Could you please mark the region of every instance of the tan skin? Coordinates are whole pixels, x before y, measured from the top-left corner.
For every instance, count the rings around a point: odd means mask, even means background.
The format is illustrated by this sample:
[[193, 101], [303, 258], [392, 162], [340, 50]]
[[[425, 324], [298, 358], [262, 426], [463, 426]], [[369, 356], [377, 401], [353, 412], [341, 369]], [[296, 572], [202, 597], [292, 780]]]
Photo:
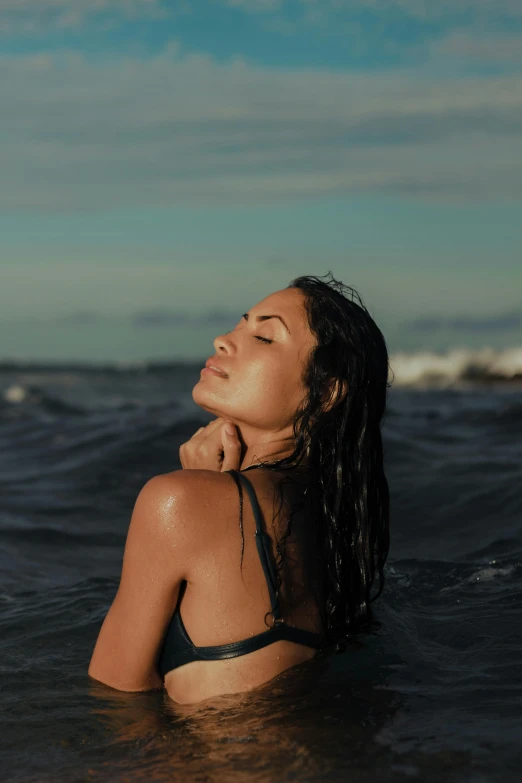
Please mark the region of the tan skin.
[[[213, 661], [194, 661], [166, 673], [164, 683], [156, 668], [162, 641], [174, 611], [182, 581], [188, 582], [179, 608], [187, 631], [196, 646], [218, 645], [244, 639], [267, 630], [264, 618], [270, 607], [268, 591], [254, 541], [255, 521], [245, 492], [243, 507], [244, 550], [242, 574], [240, 568], [239, 494], [233, 478], [224, 470], [244, 469], [261, 461], [277, 460], [293, 452], [292, 423], [297, 408], [306, 393], [300, 381], [306, 360], [315, 343], [304, 311], [304, 295], [297, 289], [281, 289], [265, 298], [249, 311], [248, 319], [241, 318], [233, 331], [214, 340], [215, 358], [229, 377], [203, 372], [192, 393], [194, 401], [217, 418], [201, 429], [179, 450], [183, 469], [152, 477], [140, 491], [133, 510], [126, 543], [119, 590], [101, 628], [89, 667], [89, 676], [121, 691], [140, 691], [164, 687], [175, 702], [190, 704], [221, 694], [243, 692], [261, 685], [285, 670], [315, 656], [316, 650], [294, 642], [278, 641], [256, 651], [235, 658]], [[306, 551], [306, 530], [312, 521], [296, 514], [287, 548], [281, 600], [284, 619], [291, 625], [320, 632], [318, 609], [308, 594], [303, 564]], [[245, 473], [253, 484], [270, 536], [280, 538], [289, 514], [282, 513], [281, 522], [274, 522], [275, 484], [280, 475], [260, 468]], [[306, 462], [291, 471], [297, 486], [286, 490], [284, 510], [288, 511], [306, 481]], [[280, 314], [291, 332], [277, 318], [257, 322], [256, 316]], [[224, 428], [229, 422], [234, 424], [235, 435], [227, 435]]]

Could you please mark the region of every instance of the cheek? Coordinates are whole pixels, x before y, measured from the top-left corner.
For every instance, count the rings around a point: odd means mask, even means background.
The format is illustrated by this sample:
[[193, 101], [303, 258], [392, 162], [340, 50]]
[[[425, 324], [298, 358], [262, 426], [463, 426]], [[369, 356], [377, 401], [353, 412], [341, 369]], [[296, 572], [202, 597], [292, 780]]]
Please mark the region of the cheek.
[[260, 362], [253, 365], [245, 381], [244, 392], [248, 392], [250, 398], [255, 395], [257, 399], [265, 405], [277, 405], [279, 410], [294, 410], [302, 395], [302, 391], [299, 372], [300, 368], [287, 358], [283, 362], [278, 356], [277, 360]]
[[264, 357], [249, 364], [242, 370], [234, 381], [234, 391], [250, 396], [264, 396], [272, 394], [279, 394], [279, 390], [283, 384], [282, 371], [280, 363], [269, 357]]
[[244, 367], [228, 388], [223, 390], [229, 393], [228, 402], [239, 416], [254, 423], [269, 427], [279, 427], [282, 419], [288, 418], [288, 411], [292, 408], [295, 383], [291, 381], [291, 373], [282, 363], [280, 357], [267, 357], [260, 358]]
[[205, 403], [213, 406], [211, 411], [219, 415], [234, 415], [253, 424], [277, 428], [288, 424], [303, 396], [300, 380], [301, 367], [293, 357], [270, 356], [266, 355], [238, 369], [236, 377], [222, 383], [217, 378], [209, 378], [193, 395], [195, 402], [205, 408]]

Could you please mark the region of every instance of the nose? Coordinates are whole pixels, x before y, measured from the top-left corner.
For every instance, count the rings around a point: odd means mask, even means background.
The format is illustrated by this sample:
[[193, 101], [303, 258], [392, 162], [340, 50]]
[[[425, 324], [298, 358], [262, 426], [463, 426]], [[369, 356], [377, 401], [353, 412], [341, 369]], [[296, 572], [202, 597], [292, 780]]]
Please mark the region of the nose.
[[230, 340], [224, 336], [230, 334], [227, 332], [222, 335], [217, 336], [213, 342], [215, 350], [217, 351], [222, 348], [223, 348], [227, 351], [231, 350], [230, 349]]

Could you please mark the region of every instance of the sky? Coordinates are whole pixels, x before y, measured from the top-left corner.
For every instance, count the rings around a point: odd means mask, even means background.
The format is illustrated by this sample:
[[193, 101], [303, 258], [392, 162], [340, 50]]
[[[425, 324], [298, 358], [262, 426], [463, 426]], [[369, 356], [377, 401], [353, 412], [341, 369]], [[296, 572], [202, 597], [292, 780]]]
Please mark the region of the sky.
[[522, 344], [522, 5], [519, 0], [197, 0], [0, 0], [0, 359], [118, 361], [207, 357], [214, 352], [213, 338], [234, 326], [246, 310], [299, 275], [333, 275], [357, 290], [394, 351], [446, 351], [452, 347], [503, 348]]

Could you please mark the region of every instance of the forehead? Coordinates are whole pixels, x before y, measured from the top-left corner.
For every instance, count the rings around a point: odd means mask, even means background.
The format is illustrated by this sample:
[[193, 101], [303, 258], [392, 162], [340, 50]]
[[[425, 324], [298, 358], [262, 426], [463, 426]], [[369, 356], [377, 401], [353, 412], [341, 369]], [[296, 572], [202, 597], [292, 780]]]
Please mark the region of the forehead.
[[282, 316], [288, 324], [292, 332], [292, 326], [296, 329], [308, 329], [308, 322], [304, 306], [305, 298], [303, 292], [298, 289], [283, 289], [270, 294], [259, 302], [251, 309], [255, 309], [257, 315], [272, 314], [278, 314]]

